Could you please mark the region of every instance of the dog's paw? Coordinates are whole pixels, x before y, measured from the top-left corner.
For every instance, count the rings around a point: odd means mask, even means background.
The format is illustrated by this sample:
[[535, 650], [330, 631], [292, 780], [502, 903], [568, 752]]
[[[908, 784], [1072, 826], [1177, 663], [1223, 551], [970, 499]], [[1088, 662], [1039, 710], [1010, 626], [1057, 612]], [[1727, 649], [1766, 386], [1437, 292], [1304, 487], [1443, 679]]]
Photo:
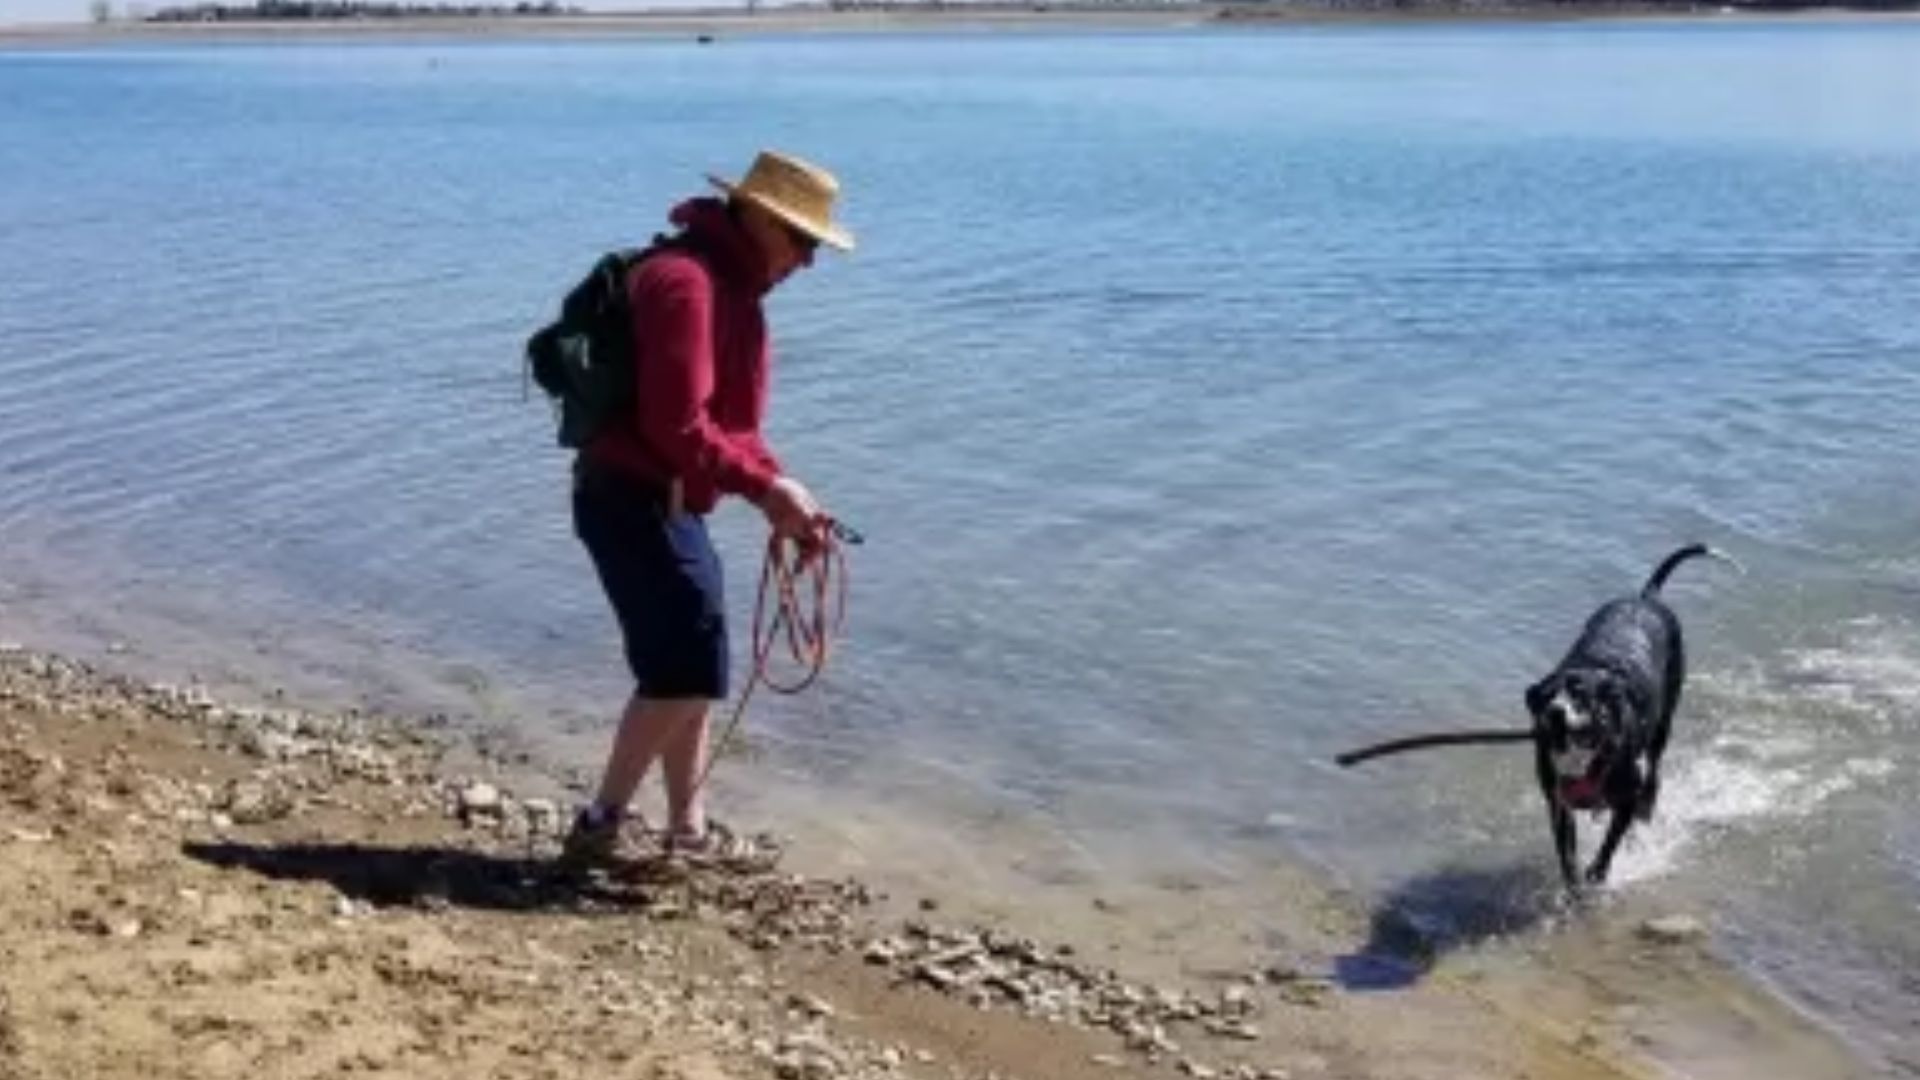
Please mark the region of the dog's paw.
[[1584, 885], [1589, 888], [1601, 888], [1605, 886], [1610, 870], [1610, 866], [1597, 862], [1588, 867], [1582, 876]]
[[1635, 800], [1634, 815], [1639, 822], [1647, 822], [1651, 820], [1656, 806], [1659, 793], [1657, 782], [1644, 787]]
[[1561, 880], [1564, 893], [1569, 900], [1577, 902], [1583, 897], [1586, 887], [1583, 877], [1575, 865], [1570, 864], [1562, 867]]

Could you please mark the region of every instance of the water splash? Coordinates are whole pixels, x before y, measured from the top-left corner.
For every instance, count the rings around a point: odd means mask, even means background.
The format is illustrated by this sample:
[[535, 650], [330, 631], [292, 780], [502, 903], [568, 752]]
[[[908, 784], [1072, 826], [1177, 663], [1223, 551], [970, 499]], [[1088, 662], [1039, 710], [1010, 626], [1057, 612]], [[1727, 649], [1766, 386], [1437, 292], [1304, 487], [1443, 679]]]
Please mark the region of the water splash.
[[1646, 881], [1671, 873], [1688, 851], [1732, 830], [1757, 830], [1812, 817], [1836, 798], [1867, 786], [1892, 784], [1914, 771], [1908, 736], [1920, 721], [1920, 640], [1905, 626], [1876, 618], [1850, 621], [1840, 644], [1786, 650], [1775, 661], [1731, 673], [1708, 673], [1695, 677], [1692, 714], [1716, 731], [1701, 751], [1688, 753], [1683, 735], [1671, 755], [1657, 818], [1633, 833], [1616, 866], [1616, 882]]

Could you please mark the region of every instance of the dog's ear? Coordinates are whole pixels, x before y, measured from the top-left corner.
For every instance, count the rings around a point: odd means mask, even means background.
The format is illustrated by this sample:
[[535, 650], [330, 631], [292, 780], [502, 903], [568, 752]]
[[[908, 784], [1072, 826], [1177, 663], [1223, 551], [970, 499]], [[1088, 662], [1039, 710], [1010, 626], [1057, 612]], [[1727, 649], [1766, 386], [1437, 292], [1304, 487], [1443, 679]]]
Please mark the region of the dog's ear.
[[1529, 714], [1538, 717], [1552, 696], [1554, 679], [1550, 676], [1528, 687], [1525, 692], [1525, 703]]

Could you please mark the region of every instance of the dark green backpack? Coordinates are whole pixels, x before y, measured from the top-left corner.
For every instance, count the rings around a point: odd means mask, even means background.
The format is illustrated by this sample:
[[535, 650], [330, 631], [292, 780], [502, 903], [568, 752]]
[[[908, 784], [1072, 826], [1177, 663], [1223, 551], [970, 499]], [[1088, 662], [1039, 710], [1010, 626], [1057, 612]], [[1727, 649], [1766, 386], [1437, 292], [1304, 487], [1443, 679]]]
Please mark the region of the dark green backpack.
[[628, 301], [627, 278], [633, 267], [648, 255], [677, 246], [674, 238], [661, 237], [645, 249], [613, 251], [601, 257], [589, 273], [563, 297], [559, 318], [534, 333], [526, 343], [527, 372], [551, 400], [556, 413], [558, 445], [570, 448], [582, 448], [607, 424], [634, 409], [636, 377], [631, 306]]

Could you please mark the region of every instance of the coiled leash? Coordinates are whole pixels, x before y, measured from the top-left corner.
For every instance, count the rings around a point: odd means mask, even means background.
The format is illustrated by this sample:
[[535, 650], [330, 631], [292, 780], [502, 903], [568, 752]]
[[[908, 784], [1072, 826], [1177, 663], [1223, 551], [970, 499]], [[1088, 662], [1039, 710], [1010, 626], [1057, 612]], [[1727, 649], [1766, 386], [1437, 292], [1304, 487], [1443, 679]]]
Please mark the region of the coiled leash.
[[[845, 615], [848, 581], [843, 545], [863, 545], [864, 535], [836, 520], [827, 518], [812, 549], [778, 533], [770, 535], [763, 560], [752, 627], [752, 659], [749, 677], [726, 725], [707, 758], [693, 790], [702, 790], [739, 724], [757, 687], [764, 684], [770, 691], [784, 695], [798, 694], [814, 684], [824, 670]], [[791, 681], [780, 681], [771, 674], [775, 649], [784, 637], [790, 657], [801, 668], [799, 677]]]

